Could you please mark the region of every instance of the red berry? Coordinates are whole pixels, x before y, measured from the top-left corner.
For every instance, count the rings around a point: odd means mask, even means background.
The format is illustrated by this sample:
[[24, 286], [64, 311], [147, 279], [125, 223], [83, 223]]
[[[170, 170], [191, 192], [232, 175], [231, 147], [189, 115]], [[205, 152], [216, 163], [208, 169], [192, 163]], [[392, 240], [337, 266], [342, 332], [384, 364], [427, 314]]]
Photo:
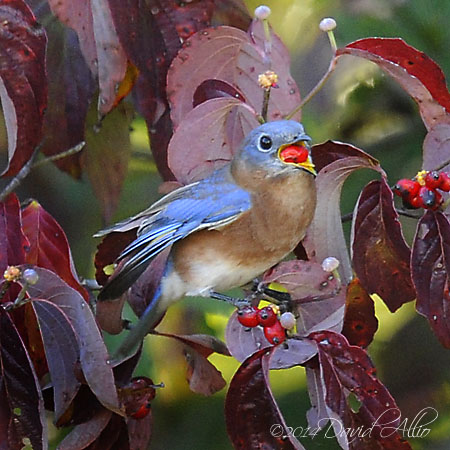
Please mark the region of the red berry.
[[259, 311], [259, 324], [264, 327], [269, 327], [273, 325], [274, 325], [277, 320], [277, 315], [271, 306], [266, 306]]
[[441, 179], [441, 183], [439, 187], [442, 191], [449, 192], [450, 190], [450, 177], [447, 173], [443, 172], [440, 175]]
[[135, 419], [142, 419], [148, 415], [150, 411], [151, 408], [150, 403], [146, 403], [140, 406], [132, 415], [131, 413], [131, 417]]
[[420, 185], [417, 181], [408, 179], [400, 179], [392, 189], [395, 194], [407, 200], [417, 195], [420, 189]]
[[441, 182], [441, 178], [440, 174], [436, 171], [431, 171], [430, 173], [429, 171], [425, 177], [425, 186], [430, 189], [435, 189], [440, 187]]
[[277, 320], [274, 324], [274, 325], [267, 327], [264, 328], [264, 334], [267, 339], [271, 344], [276, 345], [280, 344], [285, 341], [286, 337], [285, 330], [281, 325], [279, 321]]
[[257, 326], [259, 323], [259, 309], [252, 306], [248, 306], [238, 310], [237, 315], [238, 313], [238, 320], [243, 326], [252, 328]]
[[407, 208], [412, 209], [416, 209], [424, 207], [422, 198], [418, 195], [417, 195], [407, 200], [403, 199], [403, 205]]
[[288, 163], [293, 163], [297, 164], [305, 162], [309, 156], [309, 152], [307, 148], [302, 146], [296, 145], [291, 145], [281, 150], [279, 156], [282, 161]]
[[441, 204], [443, 200], [441, 194], [433, 189], [430, 189], [425, 186], [421, 186], [419, 193], [419, 197], [421, 198], [424, 208], [434, 210], [438, 208]]

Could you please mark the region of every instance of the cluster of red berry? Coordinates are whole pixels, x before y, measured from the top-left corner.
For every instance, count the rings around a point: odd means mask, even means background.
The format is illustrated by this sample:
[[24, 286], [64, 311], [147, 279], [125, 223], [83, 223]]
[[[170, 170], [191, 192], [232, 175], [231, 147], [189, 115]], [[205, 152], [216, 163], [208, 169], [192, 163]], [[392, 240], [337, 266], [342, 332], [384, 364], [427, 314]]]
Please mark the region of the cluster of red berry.
[[[252, 328], [259, 326], [263, 327], [265, 337], [271, 344], [276, 345], [280, 344], [286, 340], [286, 329], [282, 324], [277, 314], [271, 306], [267, 306], [260, 309], [253, 306], [248, 306], [238, 310], [238, 320], [244, 327]], [[292, 313], [284, 313], [288, 315]]]
[[432, 210], [436, 210], [442, 205], [443, 201], [442, 195], [439, 191], [450, 192], [450, 177], [447, 173], [434, 171], [420, 171], [414, 179], [400, 179], [393, 188], [393, 192], [402, 198], [403, 203], [406, 208], [413, 209], [423, 208]]

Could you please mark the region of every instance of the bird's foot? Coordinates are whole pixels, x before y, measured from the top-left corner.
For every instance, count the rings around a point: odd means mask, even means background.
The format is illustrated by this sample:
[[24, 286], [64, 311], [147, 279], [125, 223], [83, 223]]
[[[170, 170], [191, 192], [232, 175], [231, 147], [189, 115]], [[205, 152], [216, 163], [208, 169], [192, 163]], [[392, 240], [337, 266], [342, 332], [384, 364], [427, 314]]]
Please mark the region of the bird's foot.
[[243, 299], [229, 296], [228, 295], [219, 293], [214, 291], [210, 291], [209, 295], [210, 297], [211, 298], [226, 302], [238, 308], [242, 308], [243, 307], [248, 306], [251, 304], [249, 300], [247, 298]]

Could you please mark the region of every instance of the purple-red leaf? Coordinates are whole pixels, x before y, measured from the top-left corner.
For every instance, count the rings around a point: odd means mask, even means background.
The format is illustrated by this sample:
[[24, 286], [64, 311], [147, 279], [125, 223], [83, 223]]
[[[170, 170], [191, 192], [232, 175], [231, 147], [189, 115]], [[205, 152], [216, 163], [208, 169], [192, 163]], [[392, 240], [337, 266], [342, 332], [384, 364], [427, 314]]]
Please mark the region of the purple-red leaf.
[[229, 161], [236, 150], [237, 142], [241, 142], [246, 134], [258, 125], [255, 112], [246, 104], [235, 98], [228, 97], [226, 98], [215, 98], [200, 104], [186, 115], [176, 130], [169, 144], [168, 151], [168, 158], [169, 166], [178, 181], [184, 184], [203, 178]]
[[[48, 106], [44, 115], [43, 134], [45, 138], [40, 151], [49, 156], [65, 151], [84, 140], [85, 122], [89, 104], [95, 91], [95, 82], [88, 66], [82, 55], [77, 35], [74, 31], [55, 20], [48, 4], [39, 0], [26, 0], [35, 13], [40, 23], [44, 24], [48, 38], [48, 42], [46, 58], [49, 89], [49, 95]], [[73, 155], [65, 157], [54, 162], [58, 168], [77, 178], [81, 177], [80, 152]]]
[[[335, 432], [340, 429], [339, 437], [350, 444], [351, 449], [362, 449], [372, 448], [376, 441], [381, 444], [381, 448], [398, 449], [411, 449], [409, 445], [400, 435], [397, 430], [401, 419], [401, 414], [394, 400], [386, 388], [375, 376], [375, 369], [366, 352], [359, 347], [349, 345], [347, 341], [342, 335], [332, 332], [321, 332], [311, 334], [310, 338], [317, 342], [319, 351], [319, 358], [322, 382], [325, 390], [325, 402], [328, 409], [342, 420], [343, 426], [335, 427]], [[358, 412], [353, 411], [348, 402], [349, 391], [355, 396], [360, 404]], [[356, 430], [360, 425], [362, 432], [347, 436], [344, 429]]]
[[112, 412], [106, 409], [101, 409], [88, 421], [80, 424], [74, 427], [72, 431], [59, 443], [58, 450], [77, 450], [85, 448], [95, 441], [99, 436], [108, 424], [112, 416]]
[[75, 270], [69, 245], [67, 238], [63, 230], [53, 217], [36, 201], [32, 201], [29, 205], [22, 210], [23, 232], [28, 239], [30, 244], [26, 256], [26, 263], [48, 269], [54, 272], [70, 286], [81, 294], [87, 301], [89, 297], [87, 291], [81, 286]]
[[193, 108], [200, 104], [210, 99], [214, 98], [229, 97], [236, 98], [240, 100], [245, 103], [245, 99], [243, 96], [237, 89], [227, 82], [221, 80], [213, 79], [207, 79], [200, 84], [195, 91], [193, 95]]
[[2, 275], [8, 265], [18, 265], [25, 262], [26, 251], [29, 249], [29, 243], [21, 228], [21, 220], [20, 205], [17, 196], [13, 193], [8, 196], [5, 201], [0, 203], [0, 272]]
[[375, 315], [374, 303], [372, 299], [364, 289], [359, 280], [355, 277], [347, 287], [346, 302], [346, 306], [342, 333], [347, 339], [351, 345], [357, 345], [366, 348], [372, 341], [375, 333], [378, 327], [378, 321]]
[[414, 241], [411, 261], [412, 277], [417, 294], [416, 310], [427, 318], [434, 332], [444, 347], [450, 348], [450, 302], [449, 285], [450, 263], [450, 224], [447, 217], [439, 212], [427, 211], [418, 224], [416, 235]]
[[405, 43], [401, 38], [368, 38], [356, 41], [337, 51], [337, 55], [349, 54], [367, 59], [376, 63], [384, 71], [394, 78], [409, 94], [418, 104], [422, 118], [428, 130], [437, 123], [448, 120], [448, 114], [450, 110], [450, 95], [447, 88], [444, 74], [438, 65], [424, 53]]
[[5, 387], [7, 406], [4, 411], [8, 413], [8, 417], [2, 417], [2, 429], [4, 423], [7, 430], [8, 438], [7, 442], [3, 441], [4, 448], [23, 448], [25, 438], [29, 441], [33, 449], [47, 449], [47, 427], [43, 400], [41, 390], [34, 369], [22, 340], [8, 313], [0, 307], [0, 373], [1, 385]]
[[424, 140], [423, 147], [423, 170], [427, 170], [431, 171], [439, 168], [448, 173], [450, 170], [450, 123], [438, 123], [430, 129]]
[[127, 66], [127, 59], [124, 51], [119, 41], [107, 0], [83, 1], [73, 2], [69, 0], [48, 0], [53, 12], [59, 19], [63, 23], [76, 31], [79, 39], [81, 50], [87, 63], [95, 77], [98, 77], [100, 92], [98, 103], [98, 110], [101, 115], [105, 115], [113, 108], [116, 97], [116, 88], [124, 78]]
[[[226, 398], [225, 411], [227, 431], [235, 449], [250, 450], [275, 448], [280, 450], [295, 449], [300, 450], [304, 447], [287, 431], [287, 427], [271, 391], [269, 381], [269, 365], [268, 356], [269, 350], [263, 349], [246, 360], [240, 367], [231, 381]], [[279, 424], [279, 429], [272, 433], [274, 424]]]
[[43, 115], [47, 104], [47, 83], [45, 63], [45, 51], [47, 39], [44, 30], [37, 22], [33, 14], [24, 1], [20, 0], [10, 0], [0, 4], [0, 21], [2, 25], [0, 29], [0, 98], [5, 119], [8, 138], [8, 166], [2, 175], [11, 176], [15, 175], [30, 158], [35, 148], [41, 140]]
[[109, 356], [91, 309], [78, 292], [70, 287], [54, 273], [46, 269], [34, 267], [39, 276], [38, 283], [28, 286], [28, 293], [33, 298], [48, 300], [60, 308], [68, 317], [78, 337], [80, 348], [80, 360], [82, 369], [89, 386], [100, 402], [107, 408], [120, 413], [118, 398]]
[[77, 393], [81, 383], [76, 379], [75, 369], [79, 356], [79, 348], [74, 329], [65, 313], [57, 305], [45, 300], [34, 300], [32, 304], [39, 323], [39, 327], [41, 332], [48, 366], [53, 387], [53, 393], [55, 410], [55, 416], [54, 421], [56, 424], [63, 413], [65, 412]]
[[410, 273], [410, 250], [404, 239], [399, 220], [393, 204], [393, 194], [386, 181], [383, 177], [382, 179], [370, 182], [362, 191], [355, 209], [352, 238], [353, 267], [364, 289], [370, 294], [376, 293], [380, 296], [392, 312], [396, 311], [402, 304], [414, 300], [416, 296]]
[[[317, 192], [317, 202], [315, 215], [307, 235], [304, 245], [309, 255], [319, 262], [330, 256], [337, 258], [340, 262], [339, 271], [343, 281], [346, 285], [352, 277], [352, 271], [341, 221], [340, 200], [342, 186], [349, 175], [358, 169], [367, 168], [383, 173], [376, 159], [358, 149], [347, 144], [329, 141], [319, 146], [315, 146], [313, 153], [313, 160], [328, 157], [332, 162], [326, 164], [320, 163], [322, 167], [316, 180]], [[349, 156], [342, 156], [348, 153]]]
[[306, 335], [314, 331], [331, 329], [338, 332], [341, 330], [344, 316], [345, 296], [345, 290], [341, 288], [340, 283], [333, 274], [323, 270], [321, 264], [309, 261], [293, 260], [286, 262], [282, 262], [264, 276], [263, 283], [268, 284], [273, 282], [281, 284], [289, 293], [295, 306], [295, 311], [298, 315], [297, 324], [297, 330], [300, 335]]
[[226, 382], [222, 376], [221, 372], [199, 352], [193, 349], [185, 348], [184, 353], [188, 366], [186, 377], [190, 388], [193, 392], [207, 396], [213, 395], [214, 394], [226, 386]]

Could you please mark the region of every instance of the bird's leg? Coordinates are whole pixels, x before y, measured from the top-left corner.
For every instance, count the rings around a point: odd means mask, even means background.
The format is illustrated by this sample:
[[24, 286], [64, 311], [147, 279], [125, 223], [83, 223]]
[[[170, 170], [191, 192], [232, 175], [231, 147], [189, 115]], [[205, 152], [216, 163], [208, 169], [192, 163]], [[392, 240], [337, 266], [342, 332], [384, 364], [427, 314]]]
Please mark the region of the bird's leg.
[[242, 308], [243, 306], [247, 306], [251, 303], [246, 299], [244, 299], [228, 296], [229, 295], [219, 293], [214, 291], [210, 291], [209, 293], [209, 297], [219, 300], [224, 301], [238, 308]]

